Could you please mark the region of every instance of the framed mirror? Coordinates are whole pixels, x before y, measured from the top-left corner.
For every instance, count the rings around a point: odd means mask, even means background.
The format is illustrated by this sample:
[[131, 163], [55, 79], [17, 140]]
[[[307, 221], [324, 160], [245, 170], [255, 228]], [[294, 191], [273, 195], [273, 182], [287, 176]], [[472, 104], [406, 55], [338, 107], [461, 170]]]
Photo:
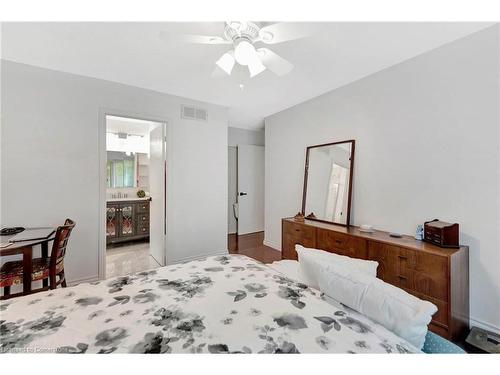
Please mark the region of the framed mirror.
[[308, 219], [349, 226], [352, 195], [353, 168], [355, 144], [355, 140], [336, 142], [306, 147], [305, 173], [302, 206], [302, 214]]

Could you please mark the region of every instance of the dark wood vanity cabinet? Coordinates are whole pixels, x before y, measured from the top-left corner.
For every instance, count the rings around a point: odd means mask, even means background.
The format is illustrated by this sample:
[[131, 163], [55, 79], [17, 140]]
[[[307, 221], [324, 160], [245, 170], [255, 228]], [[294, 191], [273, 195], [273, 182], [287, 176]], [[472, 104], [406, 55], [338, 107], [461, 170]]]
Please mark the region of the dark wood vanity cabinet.
[[417, 297], [434, 303], [438, 309], [429, 326], [430, 330], [448, 339], [459, 341], [467, 333], [469, 325], [469, 263], [468, 246], [462, 246], [456, 249], [442, 248], [426, 242], [416, 240], [409, 236], [398, 238], [390, 237], [388, 232], [377, 231], [370, 233], [361, 232], [357, 227], [347, 227], [307, 220], [303, 224], [288, 218], [282, 220], [282, 258], [287, 259], [297, 259], [295, 244], [357, 258], [378, 261], [377, 277], [386, 282], [401, 288]]
[[147, 200], [131, 200], [129, 201], [112, 201], [107, 203], [106, 214], [106, 241], [108, 244], [140, 239], [149, 237], [149, 216], [150, 202]]

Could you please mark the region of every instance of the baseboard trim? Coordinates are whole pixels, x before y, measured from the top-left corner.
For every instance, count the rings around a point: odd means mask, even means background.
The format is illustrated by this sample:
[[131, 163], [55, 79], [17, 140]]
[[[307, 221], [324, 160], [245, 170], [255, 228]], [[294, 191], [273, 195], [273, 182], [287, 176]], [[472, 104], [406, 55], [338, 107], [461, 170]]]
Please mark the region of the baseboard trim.
[[273, 249], [274, 250], [281, 252], [279, 244], [269, 241], [266, 239], [264, 239], [263, 243], [264, 245], [269, 247]]
[[472, 329], [472, 326], [476, 326], [483, 329], [493, 332], [497, 334], [500, 334], [500, 327], [493, 325], [489, 323], [470, 318], [470, 325]]
[[212, 253], [199, 255], [178, 259], [168, 263], [168, 258], [167, 261], [167, 266], [181, 263], [200, 259], [213, 256], [228, 255], [229, 253], [227, 249], [224, 251], [220, 251]]
[[79, 279], [68, 281], [68, 286], [75, 286], [82, 283], [89, 283], [97, 281], [101, 280], [100, 279], [99, 275], [94, 275], [96, 276], [87, 277]]

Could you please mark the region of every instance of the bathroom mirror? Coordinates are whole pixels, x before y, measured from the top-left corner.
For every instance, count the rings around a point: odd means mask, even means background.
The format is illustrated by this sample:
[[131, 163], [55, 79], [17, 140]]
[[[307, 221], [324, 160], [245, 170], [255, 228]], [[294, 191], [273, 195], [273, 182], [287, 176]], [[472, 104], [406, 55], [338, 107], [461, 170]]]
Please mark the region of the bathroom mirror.
[[355, 140], [346, 140], [348, 141], [335, 142], [307, 147], [306, 152], [305, 172], [302, 207], [302, 213], [309, 219], [342, 225], [349, 226], [350, 220], [353, 168]]
[[136, 157], [135, 153], [129, 153], [113, 151], [107, 151], [107, 188], [120, 188], [135, 187], [137, 186], [136, 177]]

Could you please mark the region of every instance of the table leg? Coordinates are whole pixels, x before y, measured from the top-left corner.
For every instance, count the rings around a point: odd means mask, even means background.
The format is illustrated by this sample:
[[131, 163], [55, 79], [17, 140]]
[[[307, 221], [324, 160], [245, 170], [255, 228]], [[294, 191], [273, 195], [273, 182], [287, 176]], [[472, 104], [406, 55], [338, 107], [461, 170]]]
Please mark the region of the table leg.
[[[41, 254], [42, 258], [48, 258], [48, 242], [42, 242], [41, 245]], [[44, 287], [48, 287], [49, 283], [49, 279], [43, 279], [42, 282], [42, 286]]]
[[22, 249], [23, 257], [23, 293], [28, 295], [31, 291], [32, 275], [32, 248], [31, 246], [27, 246]]

